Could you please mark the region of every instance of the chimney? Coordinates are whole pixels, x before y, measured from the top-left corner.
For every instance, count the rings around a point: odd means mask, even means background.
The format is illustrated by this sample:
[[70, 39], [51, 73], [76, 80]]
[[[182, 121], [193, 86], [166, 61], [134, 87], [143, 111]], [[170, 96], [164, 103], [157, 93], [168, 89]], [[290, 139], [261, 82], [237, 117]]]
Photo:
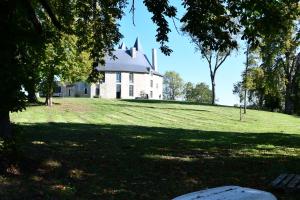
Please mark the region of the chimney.
[[158, 71], [157, 60], [157, 54], [156, 49], [153, 48], [152, 51], [152, 64], [154, 71]]
[[136, 58], [136, 53], [137, 55], [136, 49], [137, 48], [133, 47], [131, 49], [131, 54], [132, 58]]

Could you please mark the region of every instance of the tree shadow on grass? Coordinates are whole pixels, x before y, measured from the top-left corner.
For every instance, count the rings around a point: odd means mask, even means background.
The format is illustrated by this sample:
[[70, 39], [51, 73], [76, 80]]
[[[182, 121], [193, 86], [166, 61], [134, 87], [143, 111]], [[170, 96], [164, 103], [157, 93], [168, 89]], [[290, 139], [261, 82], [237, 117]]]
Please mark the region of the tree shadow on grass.
[[[25, 156], [23, 160], [19, 161], [20, 175], [12, 175], [7, 173], [0, 176], [0, 193], [1, 199], [130, 199], [169, 199], [185, 193], [211, 187], [226, 185], [237, 185], [267, 190], [269, 182], [282, 172], [299, 173], [300, 169], [300, 157], [294, 153], [299, 153], [300, 143], [299, 135], [276, 133], [243, 133], [213, 132], [197, 130], [163, 128], [157, 127], [110, 125], [63, 123], [38, 123], [18, 125], [23, 128], [23, 140], [20, 148]], [[294, 195], [276, 194], [282, 199], [295, 199]]]

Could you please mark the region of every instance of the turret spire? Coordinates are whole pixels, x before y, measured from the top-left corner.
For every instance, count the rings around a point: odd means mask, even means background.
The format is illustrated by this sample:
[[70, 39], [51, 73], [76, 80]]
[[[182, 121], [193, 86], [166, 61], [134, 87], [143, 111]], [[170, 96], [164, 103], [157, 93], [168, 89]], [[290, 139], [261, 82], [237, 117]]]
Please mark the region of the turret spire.
[[137, 51], [143, 52], [143, 49], [139, 38], [137, 37], [136, 41], [135, 42], [134, 47], [135, 47]]
[[119, 49], [126, 50], [127, 50], [127, 48], [124, 42], [122, 42], [122, 43], [119, 47]]

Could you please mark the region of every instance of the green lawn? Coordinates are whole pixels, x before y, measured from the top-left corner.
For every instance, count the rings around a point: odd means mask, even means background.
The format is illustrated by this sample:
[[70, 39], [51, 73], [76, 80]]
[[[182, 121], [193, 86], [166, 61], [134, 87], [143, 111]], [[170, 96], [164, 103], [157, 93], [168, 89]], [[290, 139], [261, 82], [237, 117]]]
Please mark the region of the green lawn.
[[[238, 108], [209, 106], [157, 101], [120, 101], [77, 98], [79, 99], [55, 99], [55, 105], [51, 108], [40, 106], [33, 106], [21, 113], [14, 113], [11, 118], [22, 130], [21, 153], [15, 173], [7, 173], [0, 175], [0, 199], [102, 199], [106, 200], [157, 199], [170, 199], [182, 194], [206, 188], [227, 185], [238, 185], [270, 191], [269, 182], [283, 172], [300, 174], [300, 118], [276, 113], [249, 110], [243, 122], [239, 122], [239, 112]], [[288, 194], [272, 191], [281, 199], [297, 199], [297, 194]]]

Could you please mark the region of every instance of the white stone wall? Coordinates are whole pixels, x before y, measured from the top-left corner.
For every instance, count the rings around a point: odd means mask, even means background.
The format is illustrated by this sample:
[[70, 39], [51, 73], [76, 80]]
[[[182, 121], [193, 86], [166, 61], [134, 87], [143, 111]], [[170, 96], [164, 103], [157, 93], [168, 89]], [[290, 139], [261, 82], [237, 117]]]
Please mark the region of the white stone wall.
[[142, 91], [147, 94], [148, 92], [147, 84], [148, 80], [148, 74], [146, 74], [134, 73], [134, 98], [139, 97], [140, 97]]
[[153, 94], [153, 98], [151, 99], [162, 99], [163, 97], [163, 77], [155, 75], [154, 74], [152, 78], [153, 82], [153, 88], [152, 86]]
[[107, 72], [105, 74], [105, 82], [100, 85], [100, 94], [101, 98], [110, 99], [115, 99], [116, 97], [116, 74], [117, 73]]
[[[122, 72], [121, 75], [121, 98], [124, 99], [133, 99], [137, 97], [140, 97], [142, 91], [150, 97], [150, 91], [153, 91], [153, 96], [151, 99], [162, 99], [162, 81], [163, 81], [162, 77], [155, 75], [139, 73], [134, 73], [133, 77], [134, 81], [133, 83], [130, 83], [129, 76], [130, 73], [126, 72]], [[100, 88], [100, 92], [101, 98], [111, 99], [115, 99], [116, 97], [116, 84], [118, 84], [116, 81], [116, 73], [114, 72], [106, 72], [105, 75], [105, 82], [101, 84]], [[129, 85], [133, 85], [134, 89], [134, 96], [129, 96]], [[150, 81], [153, 80], [153, 87], [151, 87]], [[95, 87], [98, 87], [98, 83], [97, 86]]]
[[[93, 90], [92, 92], [92, 88], [90, 84], [83, 82], [77, 82], [73, 84], [68, 84], [64, 85], [60, 84], [59, 85], [61, 88], [61, 94], [58, 96], [65, 97], [91, 97]], [[87, 89], [87, 93], [85, 95], [85, 89]]]
[[96, 87], [97, 89], [99, 84], [97, 83], [96, 85], [96, 83], [92, 83], [90, 86], [90, 98], [92, 98], [97, 97], [96, 92]]
[[[137, 97], [140, 97], [142, 91], [150, 96], [150, 91], [152, 90], [154, 95], [152, 99], [159, 99], [159, 94], [162, 94], [162, 78], [154, 75], [152, 78], [154, 82], [154, 87], [150, 89], [150, 82], [151, 78], [150, 74], [136, 73], [135, 72], [133, 76], [134, 82], [130, 84], [129, 75], [130, 73], [126, 72], [122, 72], [121, 75], [121, 98], [124, 99], [133, 99]], [[115, 99], [116, 97], [116, 85], [120, 83], [116, 83], [116, 73], [114, 72], [106, 72], [105, 75], [105, 82], [101, 83], [100, 88], [100, 92], [101, 98], [111, 99]], [[97, 84], [90, 86], [92, 87], [91, 91], [95, 94], [91, 96], [96, 96], [96, 88], [99, 88], [98, 84]], [[134, 96], [129, 96], [129, 85], [133, 85], [134, 89]], [[158, 84], [158, 87], [156, 87], [156, 84]]]
[[[141, 96], [142, 92], [148, 95], [149, 99], [162, 99], [163, 78], [159, 76], [155, 75], [140, 73], [134, 73], [133, 78], [133, 83], [130, 83], [129, 76], [130, 73], [126, 72], [121, 72], [121, 99], [134, 99]], [[75, 96], [95, 98], [99, 96], [96, 93], [96, 89], [99, 88], [99, 83], [88, 84], [83, 82], [77, 82], [71, 87], [62, 86], [63, 97], [69, 97], [69, 89], [71, 98]], [[100, 84], [100, 97], [107, 99], [116, 99], [116, 72], [105, 72], [105, 82]], [[129, 96], [129, 85], [133, 85], [134, 89], [134, 96]], [[153, 98], [150, 97], [151, 90], [153, 93]], [[151, 87], [151, 80], [153, 80], [153, 87]], [[87, 94], [85, 94], [85, 88], [87, 88]]]
[[129, 97], [129, 73], [121, 73], [121, 98], [124, 99], [128, 99], [132, 97]]

